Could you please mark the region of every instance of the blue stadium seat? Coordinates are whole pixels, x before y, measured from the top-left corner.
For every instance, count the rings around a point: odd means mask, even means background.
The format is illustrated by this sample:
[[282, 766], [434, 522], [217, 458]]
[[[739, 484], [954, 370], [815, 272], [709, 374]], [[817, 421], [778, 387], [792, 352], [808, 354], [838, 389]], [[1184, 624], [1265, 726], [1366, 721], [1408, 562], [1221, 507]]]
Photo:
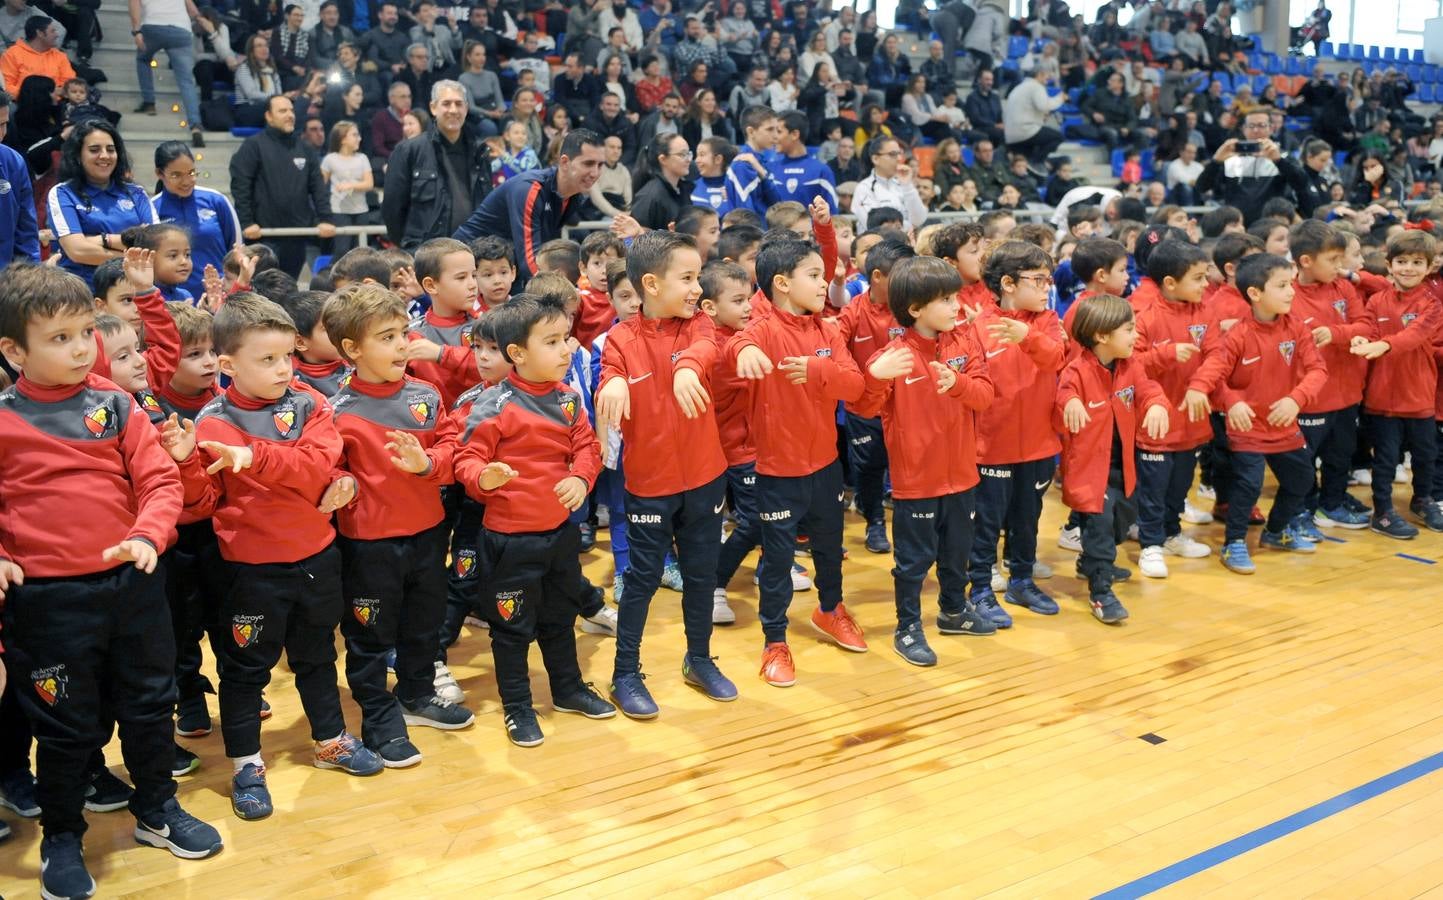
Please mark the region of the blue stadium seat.
[[1265, 61], [1264, 70], [1268, 75], [1272, 75], [1283, 74], [1284, 68], [1284, 63], [1277, 55], [1268, 54]]
[[1305, 75], [1309, 74], [1309, 61], [1302, 57], [1290, 57], [1287, 58], [1285, 70], [1285, 74], [1292, 76]]
[[1111, 151], [1110, 156], [1110, 163], [1113, 178], [1120, 178], [1124, 167], [1126, 151], [1121, 148], [1116, 148]]
[[1424, 83], [1418, 86], [1416, 95], [1419, 102], [1430, 104], [1436, 102], [1436, 95], [1437, 85], [1429, 83]]
[[1347, 151], [1339, 150], [1334, 152], [1334, 159], [1335, 167], [1340, 170], [1345, 167], [1347, 158]]
[[973, 149], [970, 145], [962, 148], [962, 162], [969, 167], [973, 165], [975, 159]]
[[1219, 71], [1214, 74], [1214, 80], [1221, 84], [1224, 93], [1231, 93], [1233, 90], [1233, 82], [1232, 77], [1227, 71]]
[[319, 254], [313, 263], [313, 273], [319, 273], [331, 264], [332, 260], [332, 255], [328, 254]]
[[1387, 61], [1395, 61], [1397, 58], [1397, 48], [1391, 46], [1383, 48], [1382, 58]]
[[1411, 51], [1411, 62], [1418, 64], [1422, 64], [1426, 62], [1424, 51], [1420, 48]]
[[1260, 74], [1252, 77], [1252, 89], [1255, 96], [1261, 96], [1263, 90], [1271, 83], [1271, 79], [1266, 74]]
[[235, 126], [230, 129], [232, 136], [243, 138], [259, 133], [262, 129], [258, 127]]
[[1013, 36], [1009, 39], [1008, 54], [1009, 59], [1014, 59], [1022, 57], [1027, 53], [1028, 45], [1028, 41], [1026, 37], [1020, 36]]
[[1140, 160], [1143, 178], [1146, 180], [1150, 180], [1154, 178], [1156, 174], [1155, 165], [1155, 148], [1150, 147], [1142, 149]]
[[1380, 47], [1373, 45], [1367, 47], [1367, 58], [1371, 60], [1378, 60], [1382, 59]]
[[1318, 57], [1322, 59], [1330, 58], [1334, 56], [1334, 45], [1330, 42], [1324, 41], [1318, 48]]

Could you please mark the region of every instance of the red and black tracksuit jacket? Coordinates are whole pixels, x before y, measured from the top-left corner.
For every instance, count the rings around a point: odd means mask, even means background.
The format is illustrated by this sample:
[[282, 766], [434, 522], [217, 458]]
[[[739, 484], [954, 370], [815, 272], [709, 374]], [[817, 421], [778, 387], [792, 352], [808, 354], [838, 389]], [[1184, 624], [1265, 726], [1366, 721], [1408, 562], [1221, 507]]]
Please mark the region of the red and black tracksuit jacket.
[[438, 361], [411, 360], [408, 364], [408, 371], [418, 379], [434, 385], [441, 391], [445, 408], [451, 408], [460, 394], [481, 382], [479, 370], [472, 351], [470, 330], [476, 317], [466, 313], [450, 317], [441, 316], [430, 309], [425, 314], [412, 321], [408, 327], [408, 340], [426, 339], [444, 348]]
[[[873, 303], [870, 290], [858, 296], [842, 311], [835, 321], [842, 338], [846, 344], [859, 371], [865, 373], [867, 365], [873, 357], [891, 342], [903, 336], [906, 330], [898, 324], [888, 305]], [[863, 415], [857, 410], [857, 403], [847, 403], [847, 411], [862, 418], [872, 418], [877, 414]]]
[[1363, 321], [1367, 328], [1365, 334], [1369, 339], [1386, 341], [1390, 346], [1389, 352], [1371, 362], [1363, 402], [1368, 414], [1401, 418], [1417, 418], [1433, 415], [1437, 405], [1438, 365], [1433, 353], [1433, 345], [1443, 324], [1443, 309], [1428, 285], [1422, 284], [1406, 292], [1390, 287], [1373, 295], [1368, 299]]
[[172, 389], [171, 382], [179, 367], [183, 351], [179, 330], [165, 306], [165, 300], [157, 289], [133, 298], [144, 324], [148, 378], [151, 388], [166, 413], [178, 413], [181, 417], [194, 419], [199, 413], [219, 392], [214, 386], [199, 395], [184, 395]]
[[1349, 280], [1340, 277], [1327, 284], [1304, 284], [1294, 280], [1295, 293], [1290, 314], [1311, 331], [1319, 327], [1328, 327], [1331, 340], [1319, 349], [1329, 376], [1310, 407], [1303, 411], [1311, 413], [1327, 413], [1354, 406], [1361, 402], [1368, 364], [1364, 358], [1350, 353], [1350, 341], [1357, 336], [1367, 336], [1370, 332], [1364, 303]]
[[[1223, 333], [1214, 309], [1205, 302], [1197, 304], [1160, 300], [1138, 315], [1136, 321], [1138, 336], [1132, 359], [1143, 366], [1146, 376], [1157, 383], [1166, 396], [1169, 406], [1169, 431], [1163, 439], [1155, 440], [1140, 431], [1135, 438], [1140, 449], [1156, 453], [1191, 450], [1210, 441], [1214, 436], [1208, 417], [1192, 422], [1180, 408], [1192, 377], [1202, 365], [1207, 353], [1216, 352], [1223, 339]], [[1176, 347], [1180, 344], [1193, 344], [1200, 349], [1185, 362], [1178, 362]]]
[[[1052, 425], [1052, 412], [1056, 396], [1058, 372], [1063, 368], [1067, 344], [1058, 318], [1053, 311], [1030, 312], [997, 308], [984, 312], [974, 323], [990, 376], [996, 389], [997, 400], [978, 417], [979, 464], [1007, 465], [1053, 457], [1060, 451], [1061, 444]], [[1018, 344], [1001, 343], [988, 333], [986, 326], [1002, 318], [1016, 319], [1029, 325], [1028, 335]]]
[[[735, 360], [725, 353], [719, 353], [711, 369], [711, 394], [721, 446], [728, 468], [754, 463], [757, 455], [748, 424], [749, 382], [737, 375]], [[715, 325], [717, 344], [724, 347], [740, 332], [722, 325]]]
[[[1065, 505], [1079, 513], [1099, 514], [1103, 511], [1112, 465], [1119, 464], [1124, 478], [1124, 496], [1131, 496], [1136, 485], [1135, 438], [1142, 411], [1155, 404], [1167, 406], [1167, 398], [1160, 386], [1147, 377], [1144, 365], [1134, 357], [1115, 360], [1112, 369], [1105, 366], [1093, 352], [1085, 352], [1062, 371], [1053, 412], [1053, 425], [1062, 435], [1062, 488]], [[1077, 434], [1070, 433], [1063, 425], [1062, 411], [1072, 399], [1080, 399], [1090, 420]], [[1115, 433], [1121, 445], [1121, 460], [1111, 460]]]

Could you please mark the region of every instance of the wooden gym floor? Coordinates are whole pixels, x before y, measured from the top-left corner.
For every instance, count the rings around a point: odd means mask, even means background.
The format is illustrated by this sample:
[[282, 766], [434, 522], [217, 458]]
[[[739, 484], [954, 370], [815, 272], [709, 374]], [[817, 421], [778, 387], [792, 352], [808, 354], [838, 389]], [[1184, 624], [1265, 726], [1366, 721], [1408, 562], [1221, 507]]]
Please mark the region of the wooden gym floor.
[[[799, 594], [792, 611], [798, 685], [775, 690], [756, 678], [761, 645], [749, 561], [735, 581], [736, 626], [718, 630], [713, 650], [742, 693], [735, 704], [713, 704], [681, 683], [679, 595], [662, 591], [654, 604], [643, 659], [663, 715], [651, 723], [552, 715], [543, 674], [534, 679], [547, 742], [535, 750], [513, 748], [502, 733], [485, 633], [469, 629], [451, 658], [479, 720], [469, 732], [412, 731], [425, 762], [363, 780], [311, 767], [309, 735], [287, 672], [277, 671], [264, 738], [277, 814], [256, 824], [232, 816], [219, 734], [187, 743], [205, 762], [180, 788], [185, 807], [220, 827], [227, 849], [211, 861], [187, 862], [133, 843], [129, 813], [89, 814], [87, 858], [104, 897], [307, 898], [579, 895], [1088, 896], [1118, 888], [1124, 897], [1173, 882], [1169, 896], [1443, 896], [1443, 756], [1443, 597], [1438, 588], [1443, 535], [1398, 542], [1364, 531], [1341, 531], [1313, 557], [1257, 552], [1258, 575], [1234, 576], [1211, 559], [1170, 562], [1172, 579], [1124, 586], [1118, 592], [1133, 617], [1117, 628], [1092, 620], [1069, 553], [1054, 546], [1062, 505], [1051, 493], [1041, 529], [1042, 557], [1059, 571], [1044, 587], [1058, 597], [1063, 613], [1047, 619], [1012, 606], [1018, 625], [989, 639], [935, 634], [935, 599], [923, 601], [928, 631], [942, 664], [924, 671], [893, 654], [890, 558], [866, 553], [857, 517], [848, 517], [847, 601], [873, 642], [871, 653], [851, 654], [816, 641], [805, 624], [816, 594]], [[0, 895], [13, 899], [38, 895], [38, 828], [5, 812], [16, 833], [0, 850]], [[584, 671], [603, 691], [611, 670], [613, 640], [584, 634], [578, 638]], [[586, 568], [594, 580], [611, 583], [604, 533]], [[1186, 526], [1216, 548], [1222, 526]], [[1287, 818], [1340, 795], [1303, 824]], [[1345, 793], [1382, 777], [1369, 794]], [[358, 729], [358, 711], [346, 698], [348, 720]], [[108, 759], [123, 775], [117, 746]]]

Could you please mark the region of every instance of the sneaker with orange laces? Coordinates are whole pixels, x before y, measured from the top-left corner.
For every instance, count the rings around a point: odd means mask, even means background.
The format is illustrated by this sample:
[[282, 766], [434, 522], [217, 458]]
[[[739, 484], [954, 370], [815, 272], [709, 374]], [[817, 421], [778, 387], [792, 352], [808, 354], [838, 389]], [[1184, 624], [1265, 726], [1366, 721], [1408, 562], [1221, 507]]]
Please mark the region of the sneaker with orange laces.
[[780, 687], [789, 687], [795, 683], [795, 672], [793, 660], [788, 643], [783, 642], [772, 642], [765, 645], [760, 674], [769, 685]]
[[844, 649], [855, 652], [865, 652], [868, 648], [861, 628], [846, 609], [844, 603], [839, 603], [832, 612], [825, 612], [819, 608], [813, 611], [810, 622], [817, 631], [829, 638]]

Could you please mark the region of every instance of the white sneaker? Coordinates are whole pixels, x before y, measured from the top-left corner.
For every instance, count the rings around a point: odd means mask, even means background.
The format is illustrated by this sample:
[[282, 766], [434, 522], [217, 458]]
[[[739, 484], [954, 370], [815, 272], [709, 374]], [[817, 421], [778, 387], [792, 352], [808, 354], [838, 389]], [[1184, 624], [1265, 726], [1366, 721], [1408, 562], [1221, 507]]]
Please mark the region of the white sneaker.
[[1126, 534], [1126, 539], [1130, 541], [1139, 542], [1139, 530], [1138, 525], [1135, 523], [1128, 527]]
[[794, 564], [792, 568], [791, 575], [792, 589], [797, 592], [804, 592], [813, 589], [813, 583], [806, 569], [798, 564]]
[[1200, 499], [1212, 500], [1216, 500], [1216, 491], [1212, 485], [1199, 483], [1197, 490], [1197, 494]]
[[485, 621], [474, 615], [468, 615], [463, 619], [463, 624], [468, 627], [476, 628], [485, 630], [489, 630], [489, 624]]
[[1152, 578], [1167, 578], [1169, 573], [1163, 554], [1163, 548], [1158, 546], [1150, 546], [1142, 549], [1139, 559], [1139, 569], [1143, 575]]
[[995, 593], [1001, 592], [1005, 592], [1008, 584], [1008, 577], [1003, 573], [998, 565], [993, 565], [991, 569], [991, 576], [990, 585]]
[[454, 704], [462, 703], [465, 698], [464, 692], [445, 663], [440, 661], [436, 661], [433, 685], [437, 697]]
[[1188, 535], [1179, 533], [1167, 539], [1162, 548], [1168, 554], [1184, 558], [1203, 558], [1209, 556], [1212, 549], [1207, 545], [1195, 540]]
[[1395, 468], [1394, 483], [1406, 483], [1408, 479], [1408, 471], [1404, 465], [1400, 464]]
[[602, 505], [598, 505], [596, 509], [597, 528], [609, 528], [610, 522], [609, 507]]
[[617, 613], [615, 609], [609, 606], [604, 606], [601, 610], [593, 616], [583, 618], [580, 625], [581, 631], [588, 634], [615, 636], [617, 632]]
[[1212, 514], [1193, 505], [1190, 500], [1186, 500], [1184, 509], [1181, 515], [1181, 521], [1191, 524], [1209, 524], [1214, 522], [1214, 518]]
[[1350, 472], [1349, 483], [1350, 486], [1370, 486], [1372, 482], [1372, 475], [1370, 469], [1355, 469]]
[[736, 615], [729, 605], [726, 590], [718, 588], [714, 592], [714, 598], [712, 616], [712, 624], [733, 624], [736, 620]]
[[1080, 553], [1082, 550], [1082, 545], [1080, 531], [1080, 527], [1069, 528], [1065, 526], [1059, 530], [1057, 543], [1060, 548], [1071, 551]]

